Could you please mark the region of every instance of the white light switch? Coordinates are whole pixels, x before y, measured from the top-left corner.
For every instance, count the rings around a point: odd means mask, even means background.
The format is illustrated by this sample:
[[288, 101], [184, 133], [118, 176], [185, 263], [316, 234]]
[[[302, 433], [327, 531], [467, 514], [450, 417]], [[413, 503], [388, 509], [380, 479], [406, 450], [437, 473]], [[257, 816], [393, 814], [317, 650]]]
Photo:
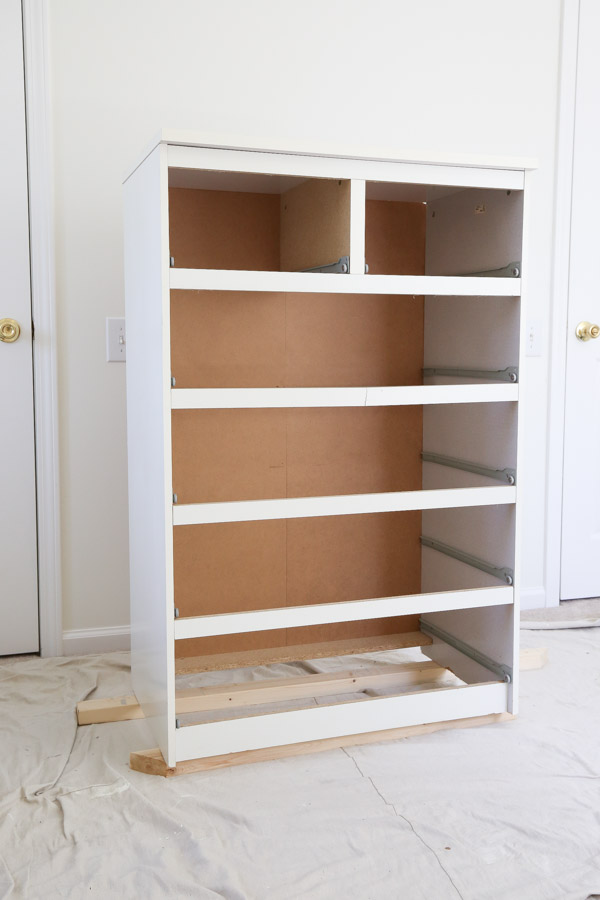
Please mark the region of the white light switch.
[[542, 343], [542, 328], [540, 319], [531, 319], [527, 321], [525, 337], [526, 346], [525, 350], [526, 356], [533, 357], [537, 357], [541, 356], [542, 351], [541, 347]]
[[112, 317], [106, 319], [106, 346], [107, 362], [126, 362], [126, 343], [125, 318], [118, 318]]

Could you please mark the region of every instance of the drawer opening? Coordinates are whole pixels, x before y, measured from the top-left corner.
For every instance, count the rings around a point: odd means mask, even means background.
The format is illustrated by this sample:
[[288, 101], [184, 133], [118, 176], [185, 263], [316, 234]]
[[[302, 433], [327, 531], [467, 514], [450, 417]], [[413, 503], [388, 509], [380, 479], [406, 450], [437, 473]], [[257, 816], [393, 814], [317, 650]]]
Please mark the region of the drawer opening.
[[306, 178], [260, 174], [179, 169], [169, 169], [169, 233], [171, 266], [181, 268], [296, 272], [318, 268], [342, 274], [349, 272], [350, 236], [350, 180]]
[[265, 409], [181, 409], [172, 411], [173, 491], [179, 506], [190, 504], [379, 493], [516, 484], [516, 402], [491, 403], [368, 407]]
[[[175, 389], [319, 388], [409, 386], [428, 384], [517, 384], [518, 380], [520, 301], [513, 297], [423, 297], [400, 295], [330, 294], [235, 291], [171, 291], [171, 371]], [[430, 370], [437, 368], [451, 370], [438, 374]], [[507, 369], [516, 373], [497, 374]]]
[[[340, 693], [330, 696], [322, 695], [315, 682], [307, 689], [313, 695], [292, 700], [296, 684], [289, 684], [288, 699], [273, 700], [274, 695], [282, 696], [283, 688], [263, 682], [264, 699], [271, 702], [249, 706], [238, 706], [244, 685], [234, 684], [221, 697], [230, 697], [235, 706], [216, 708], [178, 714], [176, 718], [176, 760], [213, 757], [244, 751], [331, 739], [381, 730], [391, 737], [391, 729], [434, 723], [434, 731], [445, 721], [464, 719], [476, 722], [480, 716], [506, 716], [508, 701], [508, 685], [489, 674], [481, 682], [469, 683], [456, 678], [445, 666], [438, 670], [412, 669], [403, 676], [397, 671], [393, 678], [382, 674], [380, 684], [356, 693]], [[324, 690], [339, 690], [328, 673], [320, 678]], [[349, 673], [352, 679], [356, 676], [359, 688], [363, 686], [368, 676]], [[203, 695], [215, 699], [215, 691]], [[185, 699], [192, 700], [190, 691]]]
[[366, 229], [365, 252], [368, 274], [468, 276], [519, 278], [521, 274], [523, 191], [515, 190], [374, 182], [366, 184]]
[[514, 569], [514, 504], [493, 506], [285, 520], [228, 523], [174, 527], [175, 605], [177, 609], [175, 652], [178, 666], [203, 669], [236, 668], [243, 664], [252, 665], [388, 649], [420, 645], [419, 614], [446, 615], [445, 610], [474, 613], [481, 607], [513, 608], [513, 589], [506, 579], [421, 543], [423, 535], [501, 568]]

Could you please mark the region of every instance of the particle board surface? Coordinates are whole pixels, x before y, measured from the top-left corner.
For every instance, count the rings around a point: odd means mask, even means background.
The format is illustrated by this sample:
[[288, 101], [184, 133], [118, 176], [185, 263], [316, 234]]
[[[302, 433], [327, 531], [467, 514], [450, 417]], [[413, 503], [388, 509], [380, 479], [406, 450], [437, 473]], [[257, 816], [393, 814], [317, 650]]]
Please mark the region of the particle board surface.
[[[182, 674], [261, 666], [279, 662], [291, 662], [308, 659], [320, 659], [343, 655], [351, 655], [377, 652], [414, 647], [428, 646], [433, 642], [431, 637], [417, 630], [418, 616], [410, 617], [415, 630], [349, 639], [293, 644], [256, 650], [225, 652], [210, 654], [206, 653], [196, 657], [187, 655], [176, 659], [176, 675]], [[289, 629], [288, 632], [300, 632], [304, 629]]]
[[[520, 671], [526, 671], [540, 669], [544, 667], [548, 661], [548, 647], [539, 647], [537, 648], [521, 648], [520, 653]], [[549, 610], [544, 611], [549, 613]]]
[[[178, 669], [179, 662], [183, 664], [190, 658], [197, 660], [189, 671], [203, 671], [235, 668], [250, 665], [259, 665], [296, 660], [342, 656], [350, 652], [359, 653], [398, 648], [394, 637], [398, 633], [411, 635], [419, 624], [419, 616], [413, 615], [330, 624], [178, 640], [175, 644], [176, 670], [178, 674], [188, 669]], [[346, 644], [364, 648], [348, 651]], [[320, 646], [324, 647], [322, 652], [314, 649]], [[260, 662], [246, 662], [255, 658]]]

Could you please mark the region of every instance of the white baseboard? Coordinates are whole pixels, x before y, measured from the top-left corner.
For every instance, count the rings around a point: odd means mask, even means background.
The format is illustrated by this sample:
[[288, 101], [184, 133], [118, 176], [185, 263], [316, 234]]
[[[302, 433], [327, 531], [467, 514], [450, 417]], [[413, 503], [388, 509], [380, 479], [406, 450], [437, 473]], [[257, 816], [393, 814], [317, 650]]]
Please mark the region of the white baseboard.
[[89, 629], [75, 629], [63, 632], [63, 656], [74, 656], [130, 649], [130, 626], [101, 627]]
[[520, 605], [522, 610], [528, 610], [545, 608], [547, 604], [546, 591], [543, 585], [532, 588], [522, 589], [520, 593]]

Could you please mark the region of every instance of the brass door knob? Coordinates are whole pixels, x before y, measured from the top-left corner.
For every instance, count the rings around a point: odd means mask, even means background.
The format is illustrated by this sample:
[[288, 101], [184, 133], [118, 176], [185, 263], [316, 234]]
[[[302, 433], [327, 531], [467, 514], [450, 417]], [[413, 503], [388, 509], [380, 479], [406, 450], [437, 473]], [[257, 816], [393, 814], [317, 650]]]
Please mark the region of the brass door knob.
[[591, 339], [596, 339], [600, 334], [600, 326], [596, 324], [593, 324], [587, 321], [581, 321], [576, 327], [575, 333], [577, 338], [581, 341], [587, 341]]
[[9, 318], [0, 319], [0, 341], [10, 343], [16, 341], [20, 335], [20, 326], [16, 320]]

